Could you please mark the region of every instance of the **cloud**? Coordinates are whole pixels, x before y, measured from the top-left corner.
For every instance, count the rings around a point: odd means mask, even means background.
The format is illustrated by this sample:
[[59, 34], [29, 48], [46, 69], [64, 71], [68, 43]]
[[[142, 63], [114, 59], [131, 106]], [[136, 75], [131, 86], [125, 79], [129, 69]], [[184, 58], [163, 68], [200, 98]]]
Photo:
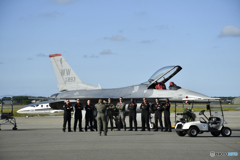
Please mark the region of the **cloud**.
[[27, 60], [33, 60], [33, 58], [27, 58]]
[[222, 30], [220, 35], [218, 36], [221, 37], [239, 37], [240, 35], [240, 28], [233, 26], [228, 25], [230, 26], [225, 26]]
[[39, 57], [47, 57], [47, 55], [43, 53], [40, 53], [35, 56]]
[[51, 0], [54, 2], [58, 4], [67, 4], [72, 3], [78, 0]]
[[59, 16], [63, 16], [64, 14], [60, 12], [56, 11], [52, 12], [47, 12], [39, 14], [38, 16], [44, 18], [55, 18]]
[[125, 41], [126, 39], [122, 36], [113, 36], [111, 37], [104, 37], [105, 40], [118, 41]]
[[167, 25], [158, 25], [155, 27], [159, 30], [169, 30], [171, 28]]
[[147, 14], [147, 12], [143, 11], [139, 12], [137, 12], [136, 15], [139, 16], [146, 16]]
[[142, 40], [141, 43], [143, 43], [147, 44], [155, 42], [157, 40]]
[[124, 29], [121, 29], [117, 32], [122, 33], [124, 32]]
[[148, 29], [144, 27], [139, 27], [137, 28], [141, 31], [146, 31]]
[[114, 54], [111, 50], [107, 49], [108, 50], [102, 50], [104, 51], [100, 52], [100, 55], [109, 55]]
[[37, 14], [33, 14], [26, 16], [20, 16], [19, 20], [20, 19], [22, 21], [30, 21], [28, 20], [32, 21], [38, 19], [46, 19], [53, 20], [58, 17], [63, 16], [64, 16], [64, 13], [58, 12], [59, 11], [54, 11], [52, 12], [45, 12]]
[[87, 58], [99, 58], [99, 56], [92, 54], [93, 55], [88, 56], [90, 55], [85, 55], [82, 57]]

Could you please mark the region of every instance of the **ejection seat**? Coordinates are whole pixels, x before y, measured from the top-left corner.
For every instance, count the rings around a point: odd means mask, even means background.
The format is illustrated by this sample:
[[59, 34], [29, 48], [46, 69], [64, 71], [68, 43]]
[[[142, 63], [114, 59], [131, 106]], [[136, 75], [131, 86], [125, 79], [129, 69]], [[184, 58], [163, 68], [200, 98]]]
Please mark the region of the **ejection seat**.
[[181, 88], [181, 87], [176, 85], [174, 82], [170, 82], [169, 90], [177, 90]]
[[165, 84], [162, 82], [157, 82], [155, 86], [155, 89], [165, 90], [166, 88]]

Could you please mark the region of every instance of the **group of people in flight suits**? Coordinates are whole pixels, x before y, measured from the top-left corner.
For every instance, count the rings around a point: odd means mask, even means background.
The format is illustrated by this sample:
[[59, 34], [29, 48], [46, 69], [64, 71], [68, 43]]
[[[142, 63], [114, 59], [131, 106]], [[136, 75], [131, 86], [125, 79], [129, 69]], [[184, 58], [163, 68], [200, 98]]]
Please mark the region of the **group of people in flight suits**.
[[[63, 106], [64, 112], [63, 133], [66, 129], [66, 123], [68, 123], [68, 132], [72, 132], [71, 127], [71, 113], [74, 109], [74, 132], [76, 132], [77, 126], [77, 122], [78, 124], [79, 132], [83, 132], [82, 125], [82, 111], [85, 107], [86, 112], [85, 117], [85, 130], [87, 133], [88, 128], [93, 132], [95, 128], [98, 132], [100, 136], [103, 128], [104, 132], [104, 135], [107, 136], [107, 127], [110, 120], [111, 131], [115, 130], [114, 129], [113, 124], [113, 119], [117, 120], [117, 127], [119, 132], [123, 128], [126, 132], [125, 111], [126, 105], [123, 101], [123, 97], [119, 97], [119, 102], [115, 105], [111, 102], [111, 98], [108, 98], [108, 103], [100, 98], [98, 102], [94, 107], [88, 99], [86, 106], [84, 106], [80, 103], [80, 99], [77, 99], [77, 103], [73, 106], [70, 104], [69, 99], [66, 100], [66, 104]], [[160, 127], [161, 131], [165, 131], [171, 132], [170, 109], [170, 104], [167, 98], [165, 103], [160, 103], [158, 99], [155, 99], [155, 103], [151, 107], [145, 98], [143, 98], [143, 102], [140, 107], [142, 111], [141, 114], [142, 130], [140, 131], [145, 131], [145, 127], [147, 126], [147, 130], [150, 131], [149, 120], [150, 113], [150, 109], [155, 112], [155, 130], [153, 131], [158, 131], [158, 122], [160, 123]], [[134, 124], [134, 128], [137, 132], [137, 105], [134, 101], [134, 99], [131, 99], [131, 103], [128, 105], [129, 115], [129, 131], [133, 131], [133, 122]], [[163, 130], [162, 115], [163, 110], [164, 112], [164, 118], [165, 130]]]

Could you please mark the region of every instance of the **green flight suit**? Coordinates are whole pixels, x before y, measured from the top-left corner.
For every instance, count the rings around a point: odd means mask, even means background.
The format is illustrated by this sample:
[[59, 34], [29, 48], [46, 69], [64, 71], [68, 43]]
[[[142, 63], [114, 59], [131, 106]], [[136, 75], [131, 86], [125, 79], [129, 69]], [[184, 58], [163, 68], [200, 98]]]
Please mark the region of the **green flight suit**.
[[111, 130], [113, 130], [113, 118], [114, 120], [113, 116], [115, 107], [114, 104], [110, 103], [107, 103], [107, 123], [106, 124], [108, 129], [108, 123], [110, 119]]
[[104, 134], [107, 135], [106, 122], [106, 118], [105, 114], [106, 110], [106, 104], [101, 103], [97, 103], [96, 105], [95, 103], [95, 107], [97, 111], [97, 118], [96, 116], [98, 131], [99, 135], [101, 135], [101, 123], [103, 126]]
[[125, 104], [123, 101], [122, 103], [118, 102], [116, 106], [116, 108], [117, 108], [119, 112], [118, 117], [118, 130], [120, 130], [121, 126], [121, 122], [122, 122], [125, 132], [126, 130], [125, 115]]

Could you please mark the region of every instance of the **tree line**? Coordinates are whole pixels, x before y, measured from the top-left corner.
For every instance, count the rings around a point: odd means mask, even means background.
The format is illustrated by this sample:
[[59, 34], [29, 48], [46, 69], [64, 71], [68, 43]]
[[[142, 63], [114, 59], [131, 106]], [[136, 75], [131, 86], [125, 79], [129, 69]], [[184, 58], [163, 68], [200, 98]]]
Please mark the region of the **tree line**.
[[[32, 100], [28, 98], [45, 98], [47, 97], [43, 97], [39, 96], [41, 97], [26, 96], [13, 96], [14, 105], [15, 104], [19, 104], [23, 105], [30, 104]], [[5, 101], [10, 101], [11, 99], [11, 97], [4, 97], [1, 101], [0, 99], [0, 103], [3, 99], [3, 103]]]

